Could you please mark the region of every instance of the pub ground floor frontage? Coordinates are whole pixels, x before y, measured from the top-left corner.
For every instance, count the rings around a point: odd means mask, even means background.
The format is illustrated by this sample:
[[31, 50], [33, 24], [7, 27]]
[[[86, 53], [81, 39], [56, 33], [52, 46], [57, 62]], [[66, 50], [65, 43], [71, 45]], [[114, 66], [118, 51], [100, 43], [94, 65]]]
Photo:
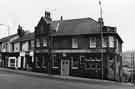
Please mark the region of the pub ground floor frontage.
[[[34, 64], [33, 71], [47, 73], [53, 74], [57, 74], [63, 76], [74, 76], [90, 78], [102, 79], [102, 74], [104, 79], [115, 80], [120, 81], [121, 77], [121, 66], [122, 60], [120, 56], [120, 55], [108, 53], [103, 53], [103, 56], [101, 56], [101, 53], [53, 53], [50, 55], [47, 54], [49, 53], [35, 53], [34, 56]], [[101, 58], [102, 57], [104, 58]]]
[[0, 53], [0, 66], [6, 68], [18, 69], [23, 70], [32, 70], [33, 68], [34, 60], [33, 56], [34, 58], [33, 53], [33, 51], [29, 52], [11, 52], [13, 53], [4, 52]]
[[0, 55], [0, 66], [6, 68], [10, 67], [9, 66], [9, 58], [12, 57], [16, 57], [16, 59], [19, 55], [19, 53], [18, 52], [14, 53], [5, 52], [1, 52]]
[[[0, 65], [1, 67], [10, 68], [15, 65], [15, 69], [27, 70], [28, 71], [40, 72], [44, 73], [55, 74], [63, 76], [75, 76], [80, 77], [91, 78], [102, 79], [102, 77], [105, 79], [111, 80], [115, 80], [120, 81], [122, 76], [122, 72], [121, 68], [122, 62], [122, 58], [120, 55], [111, 53], [103, 53], [101, 57], [101, 53], [52, 53], [49, 55], [48, 56], [48, 52], [42, 52], [38, 53], [30, 52], [21, 52], [17, 53], [1, 53], [0, 58]], [[13, 60], [13, 58], [14, 57], [17, 59]]]

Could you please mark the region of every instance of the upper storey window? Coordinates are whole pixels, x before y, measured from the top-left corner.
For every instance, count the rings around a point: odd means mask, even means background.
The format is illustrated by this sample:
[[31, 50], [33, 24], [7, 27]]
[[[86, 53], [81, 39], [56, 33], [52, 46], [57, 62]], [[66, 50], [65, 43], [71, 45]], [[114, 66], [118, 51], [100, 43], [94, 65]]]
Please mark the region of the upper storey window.
[[47, 40], [45, 39], [43, 39], [43, 47], [47, 47]]
[[30, 41], [31, 47], [32, 48], [34, 48], [34, 40], [32, 40]]
[[103, 37], [102, 43], [102, 47], [105, 48], [107, 47], [108, 38], [107, 37]]
[[96, 37], [93, 37], [89, 38], [89, 47], [92, 48], [96, 48]]
[[72, 48], [78, 48], [78, 40], [76, 38], [72, 38]]
[[109, 46], [110, 48], [114, 48], [114, 37], [113, 36], [109, 36]]
[[40, 40], [38, 38], [36, 41], [36, 47], [40, 47]]

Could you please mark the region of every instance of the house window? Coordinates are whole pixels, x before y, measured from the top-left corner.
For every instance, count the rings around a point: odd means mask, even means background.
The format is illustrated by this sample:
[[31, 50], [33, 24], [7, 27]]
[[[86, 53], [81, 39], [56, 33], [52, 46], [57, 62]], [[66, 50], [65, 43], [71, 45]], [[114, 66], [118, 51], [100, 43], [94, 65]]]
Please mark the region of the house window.
[[3, 45], [2, 43], [2, 47], [3, 49], [6, 48], [4, 43]]
[[102, 43], [102, 47], [105, 48], [107, 47], [107, 41], [108, 41], [107, 37], [103, 37]]
[[80, 64], [80, 58], [78, 57], [72, 57], [71, 63], [72, 65], [72, 69], [78, 69], [78, 68]]
[[56, 68], [56, 70], [59, 66], [59, 58], [55, 55], [53, 55], [52, 58], [52, 68]]
[[40, 61], [40, 56], [37, 56], [35, 60], [36, 66], [36, 68], [40, 68], [41, 62], [40, 63], [41, 59]]
[[46, 68], [47, 63], [47, 59], [46, 56], [42, 56], [42, 68]]
[[45, 39], [43, 39], [43, 47], [47, 47], [47, 40]]
[[95, 69], [96, 67], [96, 63], [94, 62], [88, 62], [85, 64], [85, 68], [86, 70], [91, 69]]
[[89, 47], [92, 48], [96, 48], [96, 37], [91, 37], [89, 40]]
[[110, 48], [114, 48], [114, 37], [113, 36], [109, 36], [109, 46]]
[[40, 40], [38, 38], [36, 41], [36, 47], [40, 47]]
[[78, 48], [78, 40], [74, 38], [72, 38], [72, 48]]
[[34, 48], [34, 40], [31, 40], [31, 48]]

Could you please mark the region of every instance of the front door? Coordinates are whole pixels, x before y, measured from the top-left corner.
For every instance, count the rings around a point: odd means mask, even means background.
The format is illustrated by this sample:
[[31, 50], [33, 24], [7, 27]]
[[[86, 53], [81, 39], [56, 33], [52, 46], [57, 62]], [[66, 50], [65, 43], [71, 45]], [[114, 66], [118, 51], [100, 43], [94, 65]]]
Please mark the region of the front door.
[[64, 76], [68, 76], [69, 74], [70, 68], [70, 64], [69, 59], [62, 59], [61, 62], [61, 75]]
[[23, 69], [24, 61], [24, 57], [22, 55], [21, 57], [21, 69]]

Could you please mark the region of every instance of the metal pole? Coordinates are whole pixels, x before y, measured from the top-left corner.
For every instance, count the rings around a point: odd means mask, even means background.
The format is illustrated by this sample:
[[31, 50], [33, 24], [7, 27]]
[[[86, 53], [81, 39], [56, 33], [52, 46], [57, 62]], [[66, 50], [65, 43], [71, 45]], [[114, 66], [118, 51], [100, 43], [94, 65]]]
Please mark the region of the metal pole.
[[[48, 37], [48, 54], [49, 58], [48, 59], [48, 74], [51, 74], [51, 66], [52, 54], [52, 41], [51, 32], [49, 28]], [[49, 27], [50, 29], [50, 24]]]
[[99, 0], [100, 12], [100, 16], [102, 19], [102, 11], [101, 0]]
[[104, 78], [104, 65], [103, 52], [103, 37], [102, 28], [102, 24], [100, 24], [101, 36], [101, 54], [102, 66], [102, 81]]
[[133, 83], [133, 53], [131, 53], [131, 83]]
[[[103, 31], [102, 30], [103, 24], [104, 23], [100, 22], [100, 26], [101, 38], [101, 59], [102, 65], [101, 63], [102, 67], [102, 71], [101, 76], [102, 74], [102, 81], [104, 78], [104, 61], [103, 56], [104, 58], [103, 53]], [[102, 10], [101, 1], [99, 0], [100, 13], [100, 19], [103, 20], [102, 17]]]
[[133, 74], [132, 77], [133, 75], [132, 79], [133, 78], [132, 82], [134, 83], [134, 52], [133, 55]]

